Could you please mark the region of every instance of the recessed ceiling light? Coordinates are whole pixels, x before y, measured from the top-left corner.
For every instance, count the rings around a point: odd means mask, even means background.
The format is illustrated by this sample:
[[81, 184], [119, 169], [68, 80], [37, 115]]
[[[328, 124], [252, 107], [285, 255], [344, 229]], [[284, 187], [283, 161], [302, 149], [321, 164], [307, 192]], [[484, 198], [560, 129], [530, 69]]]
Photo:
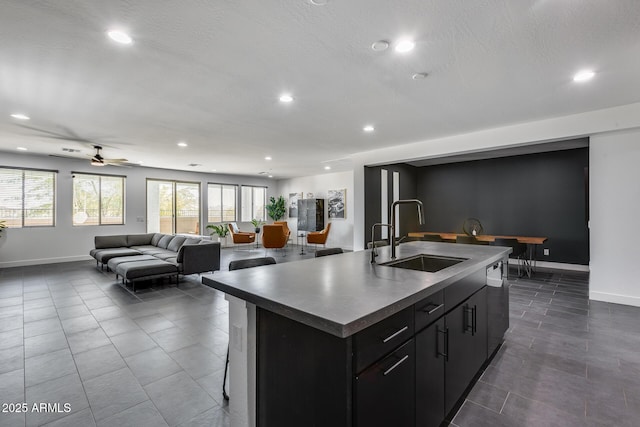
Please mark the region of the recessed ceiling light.
[[15, 113], [10, 115], [14, 118], [16, 119], [23, 120], [29, 120], [30, 118], [30, 117], [24, 114], [19, 113]]
[[272, 160], [272, 157], [271, 156], [267, 156], [266, 155], [265, 160], [270, 161], [268, 160]]
[[273, 178], [273, 175], [268, 175], [269, 178]]
[[574, 75], [573, 80], [576, 82], [583, 82], [587, 81], [591, 79], [595, 76], [595, 72], [591, 70], [583, 70]]
[[416, 73], [412, 75], [412, 79], [417, 80], [425, 79], [428, 75], [428, 73]]
[[17, 150], [22, 151], [27, 151], [28, 149], [24, 147], [16, 147]]
[[279, 98], [280, 102], [287, 103], [289, 103], [293, 101], [293, 99], [292, 95], [288, 94], [282, 94]]
[[368, 132], [373, 132], [375, 130], [374, 126], [370, 125], [367, 125], [363, 127], [363, 131]]
[[145, 162], [141, 161], [138, 161], [135, 163], [139, 164], [143, 164]]
[[108, 37], [114, 41], [118, 43], [127, 45], [132, 44], [133, 41], [131, 37], [126, 33], [122, 31], [118, 30], [109, 30], [107, 33]]
[[185, 142], [179, 142], [176, 144], [180, 147], [186, 147], [189, 145]]
[[413, 50], [415, 46], [415, 42], [412, 40], [405, 39], [398, 42], [395, 47], [396, 52], [403, 53], [409, 52], [409, 51]]
[[380, 40], [375, 42], [371, 45], [372, 50], [377, 51], [382, 51], [386, 50], [389, 46], [389, 42], [388, 42], [384, 40]]
[[211, 172], [216, 172], [216, 169], [211, 169]]
[[324, 169], [327, 170], [331, 170], [331, 166], [325, 166]]
[[314, 5], [321, 6], [323, 6], [327, 4], [330, 0], [310, 0], [310, 3]]

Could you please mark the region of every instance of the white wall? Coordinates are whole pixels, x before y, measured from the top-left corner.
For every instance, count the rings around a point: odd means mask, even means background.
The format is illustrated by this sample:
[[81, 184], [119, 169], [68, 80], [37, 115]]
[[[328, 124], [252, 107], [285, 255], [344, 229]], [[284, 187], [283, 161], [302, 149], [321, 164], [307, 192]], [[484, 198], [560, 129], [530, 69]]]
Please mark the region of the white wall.
[[638, 241], [637, 237], [640, 233], [640, 130], [635, 129], [592, 136], [590, 143], [590, 247], [591, 257], [590, 298], [596, 300], [640, 306], [640, 269]]
[[[17, 228], [5, 229], [0, 238], [0, 268], [13, 266], [30, 265], [89, 259], [88, 253], [94, 244], [94, 236], [101, 235], [140, 233], [146, 233], [146, 178], [192, 181], [201, 183], [202, 224], [206, 224], [207, 182], [268, 186], [267, 197], [275, 195], [276, 183], [272, 180], [256, 177], [211, 174], [139, 167], [129, 168], [106, 167], [99, 170], [90, 166], [88, 161], [57, 158], [46, 156], [0, 152], [0, 166], [34, 168], [57, 170], [56, 215], [56, 227]], [[81, 226], [72, 226], [72, 172], [81, 172], [126, 175], [125, 225]], [[241, 228], [250, 229], [252, 224], [248, 223]]]
[[[313, 193], [314, 198], [320, 198], [325, 199], [325, 223], [329, 220], [327, 216], [326, 202], [328, 190], [346, 189], [346, 215], [345, 219], [331, 219], [330, 222], [332, 223], [326, 246], [329, 247], [340, 247], [344, 249], [352, 249], [354, 226], [354, 196], [353, 173], [349, 172], [330, 173], [326, 174], [283, 180], [278, 181], [277, 192], [288, 200], [289, 193], [296, 193], [303, 192], [306, 199], [307, 193]], [[288, 224], [294, 237], [297, 231], [297, 218], [287, 218]]]

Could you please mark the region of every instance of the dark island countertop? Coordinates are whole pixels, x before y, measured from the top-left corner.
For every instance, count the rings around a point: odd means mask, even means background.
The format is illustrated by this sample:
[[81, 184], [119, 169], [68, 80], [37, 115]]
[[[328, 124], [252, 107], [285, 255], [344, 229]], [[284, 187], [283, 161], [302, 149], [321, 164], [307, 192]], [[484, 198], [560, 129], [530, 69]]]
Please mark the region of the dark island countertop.
[[489, 246], [428, 242], [409, 242], [397, 246], [397, 259], [423, 254], [463, 258], [467, 260], [438, 272], [432, 273], [378, 265], [390, 261], [391, 247], [378, 248], [377, 264], [370, 264], [370, 250], [353, 252], [293, 262], [219, 273], [203, 277], [204, 284], [278, 314], [342, 338], [352, 335], [390, 316], [457, 281], [501, 259], [511, 252], [510, 248]]

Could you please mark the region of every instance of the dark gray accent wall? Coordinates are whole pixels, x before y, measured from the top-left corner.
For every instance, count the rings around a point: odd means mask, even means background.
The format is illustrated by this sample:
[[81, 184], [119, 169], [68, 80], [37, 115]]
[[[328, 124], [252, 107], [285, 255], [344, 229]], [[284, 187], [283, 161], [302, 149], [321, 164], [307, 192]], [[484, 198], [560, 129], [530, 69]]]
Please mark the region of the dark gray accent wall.
[[[418, 226], [414, 208], [410, 207], [401, 208], [401, 235], [414, 230], [454, 232], [462, 233], [463, 222], [468, 218], [476, 218], [481, 221], [485, 234], [508, 235], [547, 236], [549, 241], [537, 247], [536, 259], [546, 261], [588, 265], [589, 261], [588, 202], [588, 169], [589, 157], [588, 148], [575, 149], [421, 167], [399, 164], [365, 168], [365, 231], [366, 241], [370, 240], [370, 229], [372, 224], [380, 221], [380, 169], [389, 170], [389, 201], [392, 201], [392, 171], [399, 171], [401, 175], [401, 198], [417, 198], [424, 202], [426, 225]], [[543, 255], [543, 248], [549, 248], [550, 256]]]
[[[547, 236], [549, 241], [537, 247], [537, 260], [588, 265], [589, 261], [589, 239], [586, 208], [588, 191], [585, 176], [588, 172], [589, 153], [587, 148], [569, 150], [458, 163], [418, 168], [416, 196], [425, 203], [426, 224], [423, 230], [461, 232], [464, 220], [471, 217], [481, 220], [485, 234], [510, 235]], [[550, 250], [550, 256], [543, 256], [544, 247]]]

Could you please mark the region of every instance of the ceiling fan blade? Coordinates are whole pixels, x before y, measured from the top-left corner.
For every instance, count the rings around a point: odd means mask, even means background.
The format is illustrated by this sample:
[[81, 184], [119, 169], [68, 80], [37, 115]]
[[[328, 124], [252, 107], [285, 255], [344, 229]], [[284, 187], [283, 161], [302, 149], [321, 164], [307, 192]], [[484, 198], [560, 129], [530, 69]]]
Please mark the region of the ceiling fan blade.
[[83, 160], [83, 158], [79, 157], [70, 156], [62, 155], [53, 154], [49, 154], [49, 156], [54, 157], [63, 158], [79, 160]]
[[127, 168], [132, 168], [132, 166], [120, 163], [111, 163], [105, 162], [104, 164], [108, 166], [113, 166]]
[[106, 163], [124, 163], [128, 162], [128, 159], [104, 159], [102, 160]]

